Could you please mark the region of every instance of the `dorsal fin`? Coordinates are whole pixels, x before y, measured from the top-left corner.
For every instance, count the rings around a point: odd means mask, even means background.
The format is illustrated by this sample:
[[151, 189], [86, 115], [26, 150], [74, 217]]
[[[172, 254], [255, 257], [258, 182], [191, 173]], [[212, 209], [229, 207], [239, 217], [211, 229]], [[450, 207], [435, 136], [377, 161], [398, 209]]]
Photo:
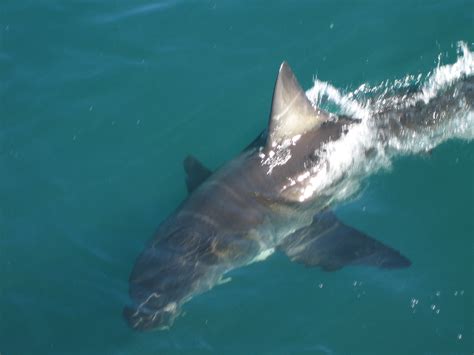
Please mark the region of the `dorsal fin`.
[[189, 195], [191, 193], [200, 185], [212, 174], [211, 170], [207, 168], [199, 161], [194, 157], [189, 155], [184, 159], [183, 164], [186, 174], [186, 184]]
[[269, 122], [268, 137], [266, 144], [266, 150], [270, 149], [284, 140], [304, 133], [312, 129], [319, 127], [329, 116], [325, 111], [314, 108], [301, 87], [288, 64], [284, 61], [280, 67], [274, 90], [270, 118]]

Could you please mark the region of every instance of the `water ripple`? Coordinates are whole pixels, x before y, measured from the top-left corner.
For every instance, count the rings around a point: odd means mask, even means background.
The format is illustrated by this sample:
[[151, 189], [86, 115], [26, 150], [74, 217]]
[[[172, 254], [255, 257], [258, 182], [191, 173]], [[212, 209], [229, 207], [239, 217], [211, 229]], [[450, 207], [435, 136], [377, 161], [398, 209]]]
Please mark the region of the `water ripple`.
[[131, 17], [142, 15], [146, 15], [155, 12], [162, 11], [169, 8], [178, 3], [178, 1], [169, 1], [165, 2], [155, 2], [143, 5], [138, 6], [122, 11], [110, 14], [101, 15], [95, 18], [95, 22], [99, 24], [105, 24], [117, 22]]

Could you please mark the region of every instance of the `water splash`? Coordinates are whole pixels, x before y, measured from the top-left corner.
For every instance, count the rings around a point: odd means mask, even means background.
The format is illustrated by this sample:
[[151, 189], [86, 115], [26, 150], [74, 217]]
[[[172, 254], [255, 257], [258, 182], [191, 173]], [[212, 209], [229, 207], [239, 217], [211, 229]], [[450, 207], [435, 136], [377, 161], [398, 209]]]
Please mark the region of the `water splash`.
[[446, 140], [455, 139], [473, 140], [474, 133], [474, 56], [466, 44], [461, 42], [458, 46], [458, 56], [455, 64], [439, 65], [426, 75], [408, 75], [402, 79], [388, 80], [373, 86], [365, 82], [354, 90], [346, 93], [325, 82], [315, 80], [313, 87], [305, 93], [314, 105], [320, 107], [335, 107], [337, 113], [360, 119], [362, 123], [353, 125], [345, 136], [337, 141], [325, 144], [318, 154], [320, 158], [317, 164], [309, 169], [300, 194], [300, 201], [308, 199], [318, 193], [332, 196], [330, 203], [348, 198], [359, 190], [362, 178], [381, 169], [390, 169], [392, 160], [397, 156], [429, 151]]
[[[416, 99], [423, 100], [426, 104], [442, 90], [465, 77], [474, 75], [474, 54], [469, 49], [466, 43], [462, 42], [459, 42], [458, 47], [458, 59], [454, 64], [441, 66], [440, 64], [429, 77], [427, 81], [423, 87], [421, 92]], [[439, 59], [437, 63], [440, 63]]]

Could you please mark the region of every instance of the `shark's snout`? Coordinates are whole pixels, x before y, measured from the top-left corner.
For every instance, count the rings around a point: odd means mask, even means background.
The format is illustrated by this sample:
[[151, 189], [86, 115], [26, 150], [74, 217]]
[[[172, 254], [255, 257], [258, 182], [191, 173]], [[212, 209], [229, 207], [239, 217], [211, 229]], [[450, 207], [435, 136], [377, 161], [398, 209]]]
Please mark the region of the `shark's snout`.
[[163, 234], [161, 239], [163, 244], [156, 248], [152, 246], [143, 251], [136, 263], [129, 279], [131, 303], [123, 308], [123, 316], [130, 327], [136, 330], [167, 329], [173, 324], [174, 320], [179, 314], [182, 301], [191, 293], [195, 279], [199, 274], [196, 270], [196, 262], [188, 262], [182, 252], [183, 246], [178, 243], [187, 239], [178, 237], [182, 236], [180, 228], [177, 232]]
[[173, 302], [159, 309], [154, 309], [142, 306], [135, 307], [129, 306], [125, 306], [123, 310], [123, 315], [129, 326], [133, 329], [142, 331], [156, 329], [168, 329], [172, 324], [178, 313], [177, 304]]

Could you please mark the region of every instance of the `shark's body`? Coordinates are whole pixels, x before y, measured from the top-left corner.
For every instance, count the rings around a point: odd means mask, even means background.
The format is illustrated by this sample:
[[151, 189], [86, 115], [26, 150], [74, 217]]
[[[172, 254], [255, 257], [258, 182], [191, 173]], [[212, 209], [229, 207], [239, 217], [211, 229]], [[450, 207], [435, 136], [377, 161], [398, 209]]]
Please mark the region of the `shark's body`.
[[[130, 277], [130, 294], [134, 304], [125, 308], [124, 314], [131, 327], [139, 330], [169, 327], [179, 313], [182, 305], [192, 297], [211, 288], [222, 280], [226, 272], [265, 258], [277, 250], [285, 252], [292, 260], [330, 271], [357, 264], [386, 268], [398, 268], [410, 266], [410, 261], [395, 250], [338, 221], [334, 214], [328, 210], [332, 196], [323, 192], [310, 196], [304, 196], [305, 173], [310, 165], [319, 159], [318, 153], [325, 143], [340, 139], [352, 125], [357, 125], [359, 121], [330, 115], [322, 110], [314, 109], [287, 64], [283, 62], [276, 82], [269, 127], [236, 158], [212, 173], [191, 156], [184, 160], [189, 196], [171, 216], [161, 224], [156, 234], [139, 257]], [[414, 113], [412, 119], [405, 115], [405, 122], [397, 112], [387, 112], [381, 121], [393, 134], [401, 134], [400, 126], [426, 126], [430, 123]]]

